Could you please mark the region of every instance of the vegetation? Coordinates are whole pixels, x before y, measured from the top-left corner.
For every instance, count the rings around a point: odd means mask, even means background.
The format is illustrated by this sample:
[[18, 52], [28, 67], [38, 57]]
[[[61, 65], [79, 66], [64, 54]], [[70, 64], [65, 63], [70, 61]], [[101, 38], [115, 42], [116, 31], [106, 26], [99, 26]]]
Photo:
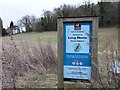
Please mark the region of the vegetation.
[[[53, 31], [55, 32], [32, 33], [29, 33], [19, 34], [11, 36], [3, 37], [3, 69], [4, 75], [3, 80], [3, 87], [15, 87], [20, 88], [18, 87], [25, 88], [56, 88], [58, 83], [57, 82], [57, 75], [56, 66], [57, 61], [56, 57], [57, 49], [57, 32]], [[118, 77], [110, 71], [112, 67], [111, 62], [114, 62], [112, 61], [117, 60], [117, 55], [116, 55], [112, 53], [117, 52], [118, 48], [118, 42], [117, 44], [118, 37], [116, 36], [118, 32], [118, 29], [116, 28], [103, 28], [98, 30], [98, 37], [99, 39], [98, 44], [99, 50], [98, 50], [99, 70], [100, 70], [99, 73], [101, 82], [100, 83], [96, 83], [96, 82], [91, 80], [91, 84], [78, 82], [78, 83], [68, 83], [66, 84], [65, 82], [65, 87], [74, 88], [79, 88], [94, 87], [92, 88], [101, 87], [109, 87], [111, 86], [113, 88], [118, 87], [115, 85], [118, 85], [116, 81], [118, 81], [113, 77]], [[110, 83], [108, 86], [108, 80], [109, 82]], [[14, 76], [15, 78], [11, 77]], [[109, 80], [112, 80], [112, 82], [110, 81]], [[107, 67], [110, 66], [109, 68]]]
[[2, 19], [0, 17], [0, 36], [2, 36], [2, 30], [3, 26]]
[[[10, 36], [7, 37], [5, 37], [2, 39], [7, 41], [5, 42], [3, 42], [2, 51], [3, 51], [2, 55], [3, 64], [2, 62], [3, 76], [3, 88], [16, 88], [19, 83], [19, 82], [17, 83], [18, 78], [22, 77], [28, 79], [29, 79], [28, 82], [25, 83], [30, 84], [26, 86], [29, 87], [31, 88], [35, 86], [36, 85], [34, 85], [36, 81], [32, 79], [32, 80], [28, 78], [31, 76], [37, 80], [39, 80], [40, 83], [36, 84], [38, 85], [43, 84], [40, 86], [44, 85], [43, 87], [49, 87], [45, 85], [49, 85], [50, 84], [44, 84], [43, 82], [45, 79], [45, 83], [46, 81], [47, 76], [44, 76], [44, 74], [45, 72], [51, 74], [48, 72], [56, 72], [56, 63], [57, 65], [56, 56], [56, 52], [55, 54], [56, 48], [53, 48], [53, 45], [49, 43], [48, 45], [46, 42], [46, 44], [39, 42], [36, 43], [38, 44], [32, 44], [30, 40], [28, 43], [24, 43], [28, 40], [24, 41], [14, 40], [14, 37]], [[40, 78], [45, 78], [43, 79], [40, 82]], [[54, 81], [55, 80], [50, 78], [47, 78]], [[25, 44], [20, 44], [18, 43], [23, 43]], [[52, 74], [55, 76], [56, 76], [56, 74]], [[25, 86], [21, 86], [20, 84], [21, 87], [25, 87]], [[39, 76], [36, 76], [37, 75]], [[32, 83], [33, 81], [33, 84]]]
[[[89, 2], [85, 2], [84, 4], [76, 6], [72, 5], [66, 5], [66, 4], [59, 6], [61, 7], [55, 8], [52, 10], [54, 11], [44, 10], [43, 11], [42, 17], [38, 18], [37, 18], [34, 16], [27, 15], [22, 17], [21, 19], [17, 21], [17, 26], [19, 26], [19, 28], [25, 27], [26, 32], [37, 32], [52, 31], [56, 31], [57, 29], [57, 18], [60, 17], [71, 17], [88, 16], [98, 16], [99, 18], [99, 27], [118, 27], [119, 25], [118, 26], [120, 16], [119, 15], [119, 7], [118, 7], [120, 3], [120, 2], [99, 2], [96, 4]], [[6, 36], [7, 34], [4, 28], [3, 30], [3, 36]], [[13, 23], [11, 20], [10, 27], [12, 27]]]
[[[37, 33], [38, 32], [25, 33], [21, 34], [13, 35], [14, 40], [18, 42], [17, 44], [16, 42], [17, 46], [22, 46], [20, 45], [24, 46], [25, 43], [19, 43], [21, 42], [25, 42], [29, 44], [30, 43], [34, 43], [30, 45], [34, 45], [33, 46], [38, 44], [36, 43], [47, 43], [49, 42], [53, 45], [57, 45], [57, 32], [55, 31], [51, 31], [48, 33], [49, 32]], [[118, 44], [117, 46], [118, 42], [118, 29], [116, 28], [99, 28], [98, 31], [98, 52], [104, 52], [109, 45], [112, 44], [115, 46], [112, 48], [117, 49], [118, 49]], [[9, 43], [10, 42], [8, 38], [9, 37], [3, 37], [3, 40], [7, 43]], [[114, 44], [115, 43], [117, 44]]]
[[31, 31], [37, 32], [48, 31], [52, 31], [57, 30], [57, 17], [71, 17], [88, 16], [98, 16], [99, 18], [99, 26], [102, 27], [117, 27], [118, 25], [118, 19], [120, 16], [118, 16], [118, 5], [120, 2], [119, 3], [115, 2], [99, 2], [96, 4], [88, 2], [86, 2], [82, 5], [76, 6], [70, 5], [66, 5], [66, 4], [59, 6], [61, 7], [55, 8], [52, 10], [54, 11], [44, 10], [43, 15], [43, 17], [37, 18], [35, 16], [31, 16], [27, 15], [23, 17], [18, 22], [18, 26], [24, 27], [22, 26], [26, 27], [26, 31], [29, 32], [33, 32]]
[[13, 28], [14, 24], [13, 21], [11, 21], [10, 26], [10, 28]]
[[[27, 15], [21, 18], [18, 22], [18, 26], [20, 27], [24, 27], [26, 28], [26, 32], [30, 32], [16, 35], [12, 35], [5, 37], [1, 38], [3, 39], [2, 49], [3, 73], [3, 79], [2, 77], [3, 84], [3, 88], [22, 88], [52, 88], [57, 87], [57, 72], [56, 68], [57, 64], [57, 31], [56, 33], [57, 27], [57, 17], [65, 17], [92, 16], [99, 16], [99, 26], [103, 28], [98, 29], [98, 57], [99, 65], [96, 67], [99, 67], [99, 82], [97, 82], [93, 80], [90, 80], [91, 84], [78, 82], [79, 83], [74, 83], [77, 85], [67, 85], [66, 83], [65, 87], [74, 88], [76, 87], [81, 88], [85, 88], [89, 87], [94, 88], [118, 88], [118, 81], [119, 77], [117, 74], [113, 73], [113, 67], [115, 63], [116, 62], [113, 62], [118, 60], [118, 29], [116, 28], [104, 28], [107, 27], [117, 27], [118, 25], [118, 18], [120, 18], [118, 14], [118, 4], [120, 4], [120, 3], [106, 2], [99, 2], [96, 4], [88, 2], [83, 3], [85, 4], [79, 6], [65, 5], [66, 4], [59, 6], [61, 7], [56, 8], [55, 7], [53, 11], [45, 10], [44, 9], [43, 16], [44, 17], [36, 18], [35, 16], [31, 16]], [[2, 20], [0, 17], [0, 31], [5, 33], [6, 33], [2, 26]], [[9, 26], [11, 27], [14, 25], [12, 21]], [[42, 32], [43, 33], [38, 33], [38, 32]]]
[[[118, 47], [118, 29], [116, 28], [100, 28], [98, 31], [98, 51], [100, 52], [104, 52], [107, 48], [108, 50], [108, 45], [109, 47], [112, 43], [113, 45], [113, 49], [115, 50], [116, 49], [117, 51]], [[117, 44], [114, 44], [115, 43]]]

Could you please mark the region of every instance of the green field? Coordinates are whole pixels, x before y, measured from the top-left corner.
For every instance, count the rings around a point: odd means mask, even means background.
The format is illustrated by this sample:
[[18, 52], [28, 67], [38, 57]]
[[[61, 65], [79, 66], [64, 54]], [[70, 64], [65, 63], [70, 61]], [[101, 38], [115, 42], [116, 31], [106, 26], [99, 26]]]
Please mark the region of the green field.
[[[13, 35], [14, 40], [24, 41], [22, 40], [27, 41], [32, 43], [37, 42], [48, 43], [46, 42], [56, 43], [57, 41], [57, 32], [49, 32], [37, 33], [34, 32], [30, 33], [25, 33]], [[5, 36], [4, 39], [6, 38]], [[9, 37], [9, 36], [8, 35], [8, 37]]]
[[104, 52], [102, 51], [106, 50], [106, 48], [110, 46], [111, 45], [112, 45], [114, 50], [118, 49], [118, 29], [116, 28], [101, 28], [103, 29], [99, 29], [98, 32], [98, 51], [100, 52]]
[[[17, 42], [22, 42], [22, 41], [27, 43], [30, 44], [31, 42], [31, 46], [33, 44], [39, 43], [37, 42], [44, 43], [51, 43], [57, 45], [57, 32], [53, 31], [55, 32], [51, 32], [35, 33], [25, 33], [21, 34], [13, 35], [14, 40]], [[117, 49], [118, 45], [118, 29], [116, 28], [100, 28], [102, 29], [98, 29], [98, 50], [99, 52], [103, 52], [108, 46], [113, 44], [114, 49]], [[3, 40], [8, 43], [10, 38], [9, 36], [5, 37], [4, 36]]]

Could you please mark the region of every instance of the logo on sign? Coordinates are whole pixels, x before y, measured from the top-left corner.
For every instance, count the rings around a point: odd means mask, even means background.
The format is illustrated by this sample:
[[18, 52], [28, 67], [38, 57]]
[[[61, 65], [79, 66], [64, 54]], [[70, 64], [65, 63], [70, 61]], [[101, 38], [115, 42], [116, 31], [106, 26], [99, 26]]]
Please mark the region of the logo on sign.
[[74, 30], [81, 30], [81, 24], [77, 23], [75, 23], [74, 28]]

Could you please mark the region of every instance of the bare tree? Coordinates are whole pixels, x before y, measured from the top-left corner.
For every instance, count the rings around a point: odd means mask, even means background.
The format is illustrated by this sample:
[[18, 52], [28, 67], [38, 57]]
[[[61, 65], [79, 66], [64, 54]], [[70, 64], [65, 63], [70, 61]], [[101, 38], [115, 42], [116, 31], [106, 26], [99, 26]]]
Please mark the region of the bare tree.
[[27, 15], [23, 17], [22, 18], [22, 19], [18, 21], [18, 25], [22, 27], [25, 27], [26, 28], [26, 32], [29, 32], [34, 31], [35, 28], [36, 18], [35, 16], [31, 16]]

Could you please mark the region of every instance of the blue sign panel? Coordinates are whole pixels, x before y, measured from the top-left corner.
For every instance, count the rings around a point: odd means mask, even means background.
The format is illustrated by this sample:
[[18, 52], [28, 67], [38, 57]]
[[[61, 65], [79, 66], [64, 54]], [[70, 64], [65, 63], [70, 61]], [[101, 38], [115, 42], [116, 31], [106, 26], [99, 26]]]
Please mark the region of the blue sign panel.
[[88, 80], [91, 79], [91, 41], [92, 27], [92, 23], [64, 23], [64, 78], [71, 79], [84, 79]]
[[120, 74], [120, 61], [115, 61], [114, 72], [115, 73], [116, 73]]

